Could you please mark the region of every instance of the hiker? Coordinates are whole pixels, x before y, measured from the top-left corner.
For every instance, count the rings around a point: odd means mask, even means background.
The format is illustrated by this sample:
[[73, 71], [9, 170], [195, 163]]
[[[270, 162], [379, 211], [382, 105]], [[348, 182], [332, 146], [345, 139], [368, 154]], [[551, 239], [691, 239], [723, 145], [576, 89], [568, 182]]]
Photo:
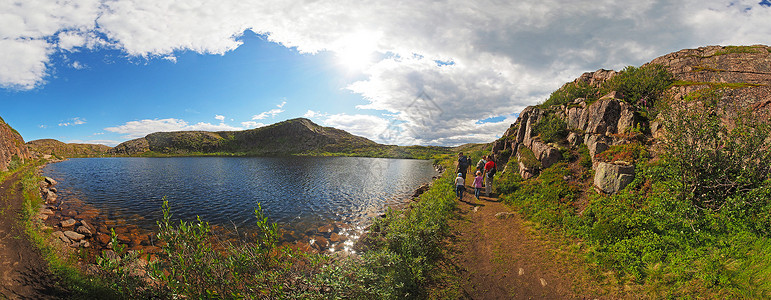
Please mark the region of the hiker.
[[481, 191], [483, 187], [483, 180], [482, 171], [477, 170], [475, 174], [476, 175], [474, 179], [473, 186], [475, 189], [475, 196], [477, 200], [480, 200], [479, 196]]
[[486, 162], [486, 157], [487, 156], [483, 155], [476, 165], [476, 169], [477, 171], [482, 172], [485, 165], [487, 161]]
[[463, 193], [465, 190], [465, 180], [462, 176], [462, 173], [458, 173], [458, 175], [455, 180], [456, 190], [456, 196], [460, 199], [462, 199]]
[[492, 158], [492, 156], [488, 156], [488, 160], [486, 163], [484, 168], [486, 177], [484, 177], [485, 181], [486, 194], [489, 198], [491, 191], [492, 193], [493, 178], [496, 172], [496, 165]]
[[458, 156], [457, 167], [457, 173], [461, 173], [463, 178], [465, 179], [468, 168], [469, 167], [471, 162], [469, 158], [468, 157], [463, 155], [463, 152], [459, 152]]

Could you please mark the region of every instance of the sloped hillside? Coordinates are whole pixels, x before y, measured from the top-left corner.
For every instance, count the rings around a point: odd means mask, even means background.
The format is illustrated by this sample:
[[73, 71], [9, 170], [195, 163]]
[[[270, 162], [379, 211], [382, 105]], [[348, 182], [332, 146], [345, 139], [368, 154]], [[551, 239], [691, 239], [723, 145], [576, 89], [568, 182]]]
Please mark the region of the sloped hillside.
[[0, 119], [0, 171], [4, 171], [17, 165], [30, 158], [30, 154], [27, 148], [24, 144], [24, 141], [21, 135], [1, 118]]
[[206, 132], [202, 131], [164, 132], [153, 133], [141, 138], [122, 143], [112, 149], [109, 153], [127, 155], [134, 155], [150, 151], [165, 154], [224, 153], [232, 153], [252, 155], [283, 155], [309, 153], [334, 152], [344, 152], [378, 147], [380, 145], [365, 138], [353, 135], [344, 131], [329, 127], [322, 127], [307, 119], [298, 118], [255, 129], [240, 131]]
[[503, 202], [515, 208], [533, 222], [564, 234], [577, 252], [588, 258], [588, 265], [605, 279], [618, 284], [607, 288], [651, 298], [766, 299], [771, 293], [771, 184], [771, 48], [764, 46], [710, 46], [668, 54], [640, 67], [628, 67], [620, 71], [601, 70], [585, 74], [554, 92], [543, 104], [526, 108], [501, 138], [494, 143], [492, 152], [500, 166], [505, 165], [496, 186]]
[[88, 157], [105, 156], [111, 147], [105, 145], [97, 144], [66, 143], [53, 139], [41, 139], [27, 142], [27, 146], [33, 155], [51, 155], [65, 158], [82, 157]]

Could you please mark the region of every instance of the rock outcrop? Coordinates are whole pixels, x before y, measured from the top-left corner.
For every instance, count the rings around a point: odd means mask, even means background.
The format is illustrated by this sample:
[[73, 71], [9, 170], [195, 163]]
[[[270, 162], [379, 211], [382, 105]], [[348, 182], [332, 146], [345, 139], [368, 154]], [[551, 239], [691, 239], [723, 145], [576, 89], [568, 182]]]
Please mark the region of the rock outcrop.
[[13, 162], [19, 163], [23, 162], [31, 157], [22, 137], [18, 132], [11, 127], [0, 117], [0, 171], [6, 171]]
[[[564, 105], [548, 107], [528, 107], [523, 110], [516, 121], [493, 146], [493, 156], [499, 164], [504, 164], [514, 156], [518, 161], [519, 173], [525, 179], [537, 176], [540, 171], [560, 161], [562, 149], [575, 149], [582, 143], [587, 146], [595, 172], [594, 185], [605, 193], [614, 193], [624, 188], [634, 177], [634, 165], [617, 164], [597, 161], [596, 156], [614, 146], [627, 143], [632, 129], [640, 125], [648, 129], [648, 135], [643, 138], [653, 143], [661, 136], [663, 122], [658, 119], [648, 120], [636, 114], [635, 107], [621, 100], [624, 96], [612, 92], [589, 104], [583, 97]], [[683, 97], [687, 94], [705, 88], [720, 88], [722, 92], [720, 105], [731, 118], [743, 109], [750, 108], [754, 113], [771, 117], [771, 47], [757, 45], [733, 47], [713, 46], [682, 50], [656, 58], [648, 64], [662, 65], [673, 74], [676, 82], [668, 93], [673, 97]], [[544, 142], [533, 130], [536, 124], [552, 113], [566, 123], [568, 132], [566, 138], [557, 144]], [[566, 85], [584, 83], [596, 88], [619, 74], [615, 71], [602, 69], [597, 71], [585, 73]]]
[[595, 171], [594, 184], [598, 189], [606, 193], [613, 194], [621, 190], [634, 180], [634, 165], [618, 165], [609, 163], [599, 162], [594, 167]]

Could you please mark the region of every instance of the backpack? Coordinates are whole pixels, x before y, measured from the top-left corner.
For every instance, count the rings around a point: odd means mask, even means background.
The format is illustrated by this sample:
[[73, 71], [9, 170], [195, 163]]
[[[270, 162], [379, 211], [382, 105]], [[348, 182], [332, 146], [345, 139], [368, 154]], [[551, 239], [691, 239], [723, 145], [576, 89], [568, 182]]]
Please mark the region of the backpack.
[[493, 168], [489, 171], [488, 170], [487, 176], [489, 177], [493, 177], [495, 174], [497, 170], [497, 165], [494, 164]]

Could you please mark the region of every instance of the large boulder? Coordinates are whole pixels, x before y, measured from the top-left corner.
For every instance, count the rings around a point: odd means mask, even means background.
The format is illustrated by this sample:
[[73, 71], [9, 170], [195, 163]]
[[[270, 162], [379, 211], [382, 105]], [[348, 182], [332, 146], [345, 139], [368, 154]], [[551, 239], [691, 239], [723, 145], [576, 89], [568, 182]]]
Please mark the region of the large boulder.
[[594, 185], [603, 192], [610, 194], [616, 193], [624, 188], [634, 180], [634, 165], [618, 165], [600, 162], [595, 165]]

